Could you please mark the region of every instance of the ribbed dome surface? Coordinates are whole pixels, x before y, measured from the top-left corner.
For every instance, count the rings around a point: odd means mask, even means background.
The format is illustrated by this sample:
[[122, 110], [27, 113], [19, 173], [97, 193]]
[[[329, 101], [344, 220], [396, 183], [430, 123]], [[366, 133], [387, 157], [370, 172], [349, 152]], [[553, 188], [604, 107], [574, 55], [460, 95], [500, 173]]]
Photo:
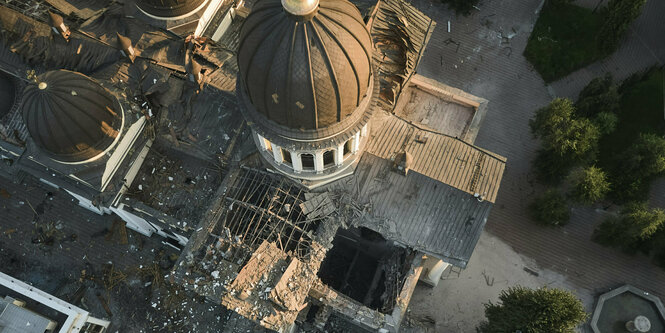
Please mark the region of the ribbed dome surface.
[[15, 102], [16, 90], [15, 84], [12, 78], [7, 74], [0, 70], [0, 118], [6, 115], [12, 108]]
[[184, 15], [189, 13], [196, 9], [208, 0], [137, 0], [136, 4], [140, 9], [149, 14], [157, 17], [168, 18], [172, 18]]
[[37, 146], [48, 155], [54, 159], [63, 162], [82, 162], [100, 154], [108, 148], [119, 134], [122, 124], [122, 110], [115, 97], [93, 80], [82, 74], [64, 70], [48, 72], [39, 76], [38, 83], [30, 84], [25, 88], [22, 101], [22, 109], [23, 117], [29, 133]]
[[319, 10], [310, 18], [299, 18], [285, 12], [279, 0], [260, 0], [255, 6], [243, 25], [238, 53], [238, 62], [244, 87], [252, 104], [257, 111], [276, 123], [298, 129], [321, 129], [339, 122], [352, 115], [367, 93], [370, 83], [372, 42], [368, 31], [357, 8], [346, 0], [320, 0]]

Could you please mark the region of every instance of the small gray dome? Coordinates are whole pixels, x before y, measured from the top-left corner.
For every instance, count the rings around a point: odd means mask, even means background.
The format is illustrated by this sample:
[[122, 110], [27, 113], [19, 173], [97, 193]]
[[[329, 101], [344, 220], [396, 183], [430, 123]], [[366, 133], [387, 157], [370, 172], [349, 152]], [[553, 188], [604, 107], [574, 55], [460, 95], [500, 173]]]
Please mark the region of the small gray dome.
[[239, 76], [242, 81], [240, 92], [248, 97], [256, 111], [275, 123], [296, 129], [315, 130], [325, 128], [340, 122], [355, 113], [365, 112], [358, 108], [366, 95], [371, 94], [369, 90], [372, 71], [372, 43], [370, 35], [358, 9], [347, 0], [321, 0], [317, 9], [300, 17], [285, 10], [280, 0], [260, 0], [255, 6], [243, 25], [238, 53]]
[[25, 88], [22, 100], [22, 112], [24, 121], [31, 137], [37, 146], [46, 154], [57, 161], [74, 163], [84, 161], [97, 156], [109, 148], [119, 134], [122, 124], [122, 110], [117, 100], [112, 94], [90, 78], [80, 73], [63, 70], [46, 72], [38, 77], [38, 83], [32, 83]]

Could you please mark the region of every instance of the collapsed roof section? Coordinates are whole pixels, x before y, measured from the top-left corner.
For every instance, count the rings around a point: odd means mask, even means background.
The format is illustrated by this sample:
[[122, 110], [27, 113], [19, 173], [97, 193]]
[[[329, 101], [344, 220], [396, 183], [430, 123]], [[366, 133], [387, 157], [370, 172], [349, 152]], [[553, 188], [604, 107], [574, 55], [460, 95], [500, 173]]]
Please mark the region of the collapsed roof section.
[[231, 236], [238, 237], [239, 241], [251, 248], [255, 248], [265, 240], [279, 244], [279, 249], [298, 258], [304, 258], [308, 256], [313, 239], [313, 235], [318, 225], [326, 216], [315, 211], [309, 212], [304, 204], [305, 198], [305, 190], [284, 177], [280, 177], [269, 173], [251, 169], [241, 168], [237, 175], [233, 184], [229, 186], [226, 196], [226, 210], [215, 230], [220, 232], [224, 229], [228, 229]]
[[360, 211], [352, 221], [353, 225], [365, 227], [375, 231], [387, 238], [413, 249], [432, 255], [458, 267], [465, 267], [469, 260], [489, 215], [492, 205], [489, 201], [480, 201], [468, 194], [417, 172], [411, 171], [406, 175], [396, 172], [393, 161], [379, 158], [370, 153], [365, 153], [361, 160], [356, 173], [350, 178], [342, 180], [333, 185], [348, 193], [345, 200], [352, 203], [346, 204]]
[[406, 86], [416, 69], [436, 24], [434, 21], [411, 5], [400, 0], [380, 0], [373, 16], [370, 20], [372, 37], [376, 48], [375, 55], [379, 64], [379, 70], [382, 74], [381, 83], [381, 96], [383, 101], [389, 108], [393, 108], [402, 88]]
[[220, 302], [228, 308], [275, 331], [283, 331], [293, 324], [299, 312], [306, 306], [309, 289], [318, 278], [317, 273], [326, 252], [325, 248], [314, 239], [318, 224], [332, 212], [330, 200], [318, 199], [312, 202], [306, 201], [304, 191], [285, 178], [259, 170], [242, 167], [231, 172], [225, 181], [226, 192], [210, 210], [190, 242], [174, 272], [174, 277], [186, 286], [209, 298]]

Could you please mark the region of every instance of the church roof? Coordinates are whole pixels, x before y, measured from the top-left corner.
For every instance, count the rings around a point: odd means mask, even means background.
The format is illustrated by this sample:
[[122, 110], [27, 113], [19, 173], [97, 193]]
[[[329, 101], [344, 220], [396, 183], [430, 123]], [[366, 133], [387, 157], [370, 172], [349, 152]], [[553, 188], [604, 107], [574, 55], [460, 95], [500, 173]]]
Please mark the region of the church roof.
[[396, 116], [389, 116], [377, 119], [373, 123], [372, 138], [365, 147], [365, 152], [389, 160], [398, 154], [404, 152], [409, 152], [413, 158], [413, 164], [408, 172], [416, 172], [471, 195], [478, 194], [484, 200], [495, 203], [505, 168], [506, 158], [474, 146], [462, 140], [419, 127]]
[[16, 93], [16, 89], [14, 81], [11, 77], [2, 71], [0, 71], [0, 118], [6, 115], [12, 108], [15, 102]]
[[24, 91], [22, 105], [23, 118], [31, 138], [40, 149], [50, 157], [58, 161], [72, 163], [84, 161], [99, 155], [110, 146], [118, 135], [122, 125], [122, 110], [116, 98], [100, 85], [88, 77], [80, 73], [63, 70], [57, 70], [44, 73], [38, 77], [38, 82], [28, 85]]
[[137, 0], [136, 3], [137, 7], [147, 14], [157, 17], [164, 18], [176, 18], [188, 14], [202, 6], [202, 5], [209, 0]]
[[331, 126], [364, 111], [359, 107], [367, 95], [371, 95], [372, 55], [372, 44], [369, 32], [357, 8], [346, 0], [320, 0], [319, 7], [309, 14], [297, 15], [285, 10], [293, 1], [285, 1], [284, 7], [279, 0], [260, 0], [247, 18], [242, 28], [238, 52], [239, 76], [242, 81], [241, 93], [247, 94], [256, 111], [275, 123], [295, 129], [315, 130]]

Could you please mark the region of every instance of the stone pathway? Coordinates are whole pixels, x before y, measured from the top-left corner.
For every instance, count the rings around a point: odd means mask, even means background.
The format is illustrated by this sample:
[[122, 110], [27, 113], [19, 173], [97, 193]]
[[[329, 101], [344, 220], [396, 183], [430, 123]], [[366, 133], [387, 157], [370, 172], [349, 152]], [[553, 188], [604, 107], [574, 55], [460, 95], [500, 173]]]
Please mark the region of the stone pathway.
[[[563, 228], [545, 228], [534, 224], [526, 215], [526, 205], [542, 188], [535, 186], [530, 170], [530, 162], [539, 146], [529, 132], [528, 122], [535, 110], [551, 100], [546, 85], [522, 55], [542, 1], [538, 0], [525, 1], [489, 0], [482, 3], [479, 10], [469, 17], [457, 17], [436, 1], [414, 0], [413, 4], [433, 18], [438, 24], [419, 68], [419, 73], [490, 100], [489, 109], [475, 144], [507, 157], [508, 164], [498, 199], [485, 230], [511, 245], [520, 254], [535, 259], [540, 267], [563, 273], [579, 288], [599, 291], [629, 283], [660, 296], [665, 297], [665, 271], [653, 265], [644, 256], [627, 256], [613, 249], [603, 247], [591, 241], [590, 237], [595, 225], [602, 220], [604, 213], [590, 208], [574, 208], [571, 223]], [[552, 85], [557, 95], [575, 96], [590, 79], [605, 70], [614, 70], [619, 79], [633, 71], [656, 63], [665, 53], [661, 32], [659, 42], [656, 33], [643, 33], [647, 30], [662, 31], [663, 26], [657, 18], [664, 16], [663, 3], [656, 0], [650, 0], [645, 7], [645, 14], [633, 26], [624, 46], [606, 62], [595, 64]], [[652, 58], [638, 45], [648, 45], [657, 57]], [[451, 23], [451, 33], [447, 32], [449, 19]]]

